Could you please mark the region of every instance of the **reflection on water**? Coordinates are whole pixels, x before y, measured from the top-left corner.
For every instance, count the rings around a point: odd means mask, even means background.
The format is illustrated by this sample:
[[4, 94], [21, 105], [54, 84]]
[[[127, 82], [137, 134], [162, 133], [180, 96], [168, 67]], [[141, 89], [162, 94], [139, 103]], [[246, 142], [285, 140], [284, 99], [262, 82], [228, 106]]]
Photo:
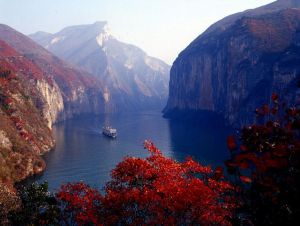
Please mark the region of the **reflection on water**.
[[[143, 141], [150, 138], [163, 152], [167, 156], [182, 160], [188, 155], [207, 163], [220, 164], [227, 156], [226, 143], [225, 145], [226, 137], [230, 130], [221, 124], [196, 123], [178, 122], [162, 118], [160, 112], [145, 112], [132, 114], [105, 114], [97, 116], [86, 116], [56, 124], [53, 129], [55, 138], [57, 143], [54, 151], [53, 151], [44, 156], [47, 163], [47, 169], [37, 181], [42, 181], [47, 180], [49, 183], [50, 190], [56, 190], [62, 183], [82, 180], [93, 186], [100, 188], [109, 180], [111, 170], [126, 156], [146, 157], [148, 155], [147, 151], [143, 149]], [[101, 130], [103, 125], [110, 125], [118, 129], [118, 135], [117, 139], [112, 139], [102, 135]]]
[[195, 123], [191, 122], [180, 122], [169, 121], [169, 125], [171, 149], [174, 157], [175, 158], [181, 161], [184, 160], [187, 155], [191, 156], [199, 161], [204, 164], [209, 164], [214, 166], [223, 164], [224, 160], [228, 158], [229, 154], [226, 147], [226, 137], [232, 133], [232, 129], [227, 127], [220, 121], [216, 121], [212, 118], [208, 118], [207, 121], [199, 122]]

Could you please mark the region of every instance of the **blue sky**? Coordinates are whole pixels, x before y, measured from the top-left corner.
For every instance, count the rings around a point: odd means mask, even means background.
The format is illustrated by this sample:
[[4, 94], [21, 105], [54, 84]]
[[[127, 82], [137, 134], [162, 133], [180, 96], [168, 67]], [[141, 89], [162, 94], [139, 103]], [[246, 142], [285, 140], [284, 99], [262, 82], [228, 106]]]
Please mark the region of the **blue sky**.
[[150, 55], [160, 58], [170, 64], [174, 61], [176, 57], [189, 43], [206, 29], [211, 24], [224, 17], [233, 13], [257, 7], [271, 2], [275, 0], [0, 0], [0, 23], [6, 24], [23, 33], [28, 34], [41, 30], [53, 33], [58, 31], [67, 26], [81, 24], [87, 24], [105, 20], [108, 21], [110, 27], [113, 35], [122, 41], [136, 45], [140, 47]]

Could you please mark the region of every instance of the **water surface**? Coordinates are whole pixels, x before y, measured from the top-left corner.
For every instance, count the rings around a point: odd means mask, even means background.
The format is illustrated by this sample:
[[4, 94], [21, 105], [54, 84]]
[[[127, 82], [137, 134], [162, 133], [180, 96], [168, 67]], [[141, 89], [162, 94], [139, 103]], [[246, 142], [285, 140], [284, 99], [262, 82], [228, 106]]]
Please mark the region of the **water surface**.
[[[203, 122], [194, 123], [190, 122], [182, 122], [175, 120], [169, 120], [162, 117], [160, 111], [155, 112], [130, 113], [118, 114], [104, 114], [96, 116], [85, 116], [56, 124], [53, 129], [54, 135], [57, 143], [55, 149], [51, 152], [45, 155], [47, 166], [46, 170], [37, 180], [41, 182], [47, 180], [49, 183], [49, 188], [53, 191], [57, 190], [62, 183], [79, 181], [82, 180], [94, 187], [102, 188], [109, 179], [111, 170], [126, 156], [146, 157], [148, 154], [147, 150], [143, 149], [143, 141], [150, 138], [162, 152], [167, 156], [172, 157], [180, 161], [187, 156], [191, 156], [206, 164], [219, 165], [228, 157], [228, 152], [226, 149], [226, 136], [231, 133], [230, 129], [219, 123], [212, 118], [208, 119]], [[102, 135], [101, 131], [102, 125], [111, 125], [119, 130], [117, 139], [112, 139]]]

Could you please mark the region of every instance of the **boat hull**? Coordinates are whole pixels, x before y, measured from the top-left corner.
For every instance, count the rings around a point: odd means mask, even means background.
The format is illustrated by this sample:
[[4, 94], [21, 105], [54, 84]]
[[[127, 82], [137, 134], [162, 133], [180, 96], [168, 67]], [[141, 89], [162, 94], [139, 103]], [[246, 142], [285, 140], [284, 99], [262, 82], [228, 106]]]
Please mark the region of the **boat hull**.
[[115, 134], [110, 134], [105, 132], [101, 132], [104, 133], [102, 134], [108, 137], [116, 139], [115, 138], [118, 136]]

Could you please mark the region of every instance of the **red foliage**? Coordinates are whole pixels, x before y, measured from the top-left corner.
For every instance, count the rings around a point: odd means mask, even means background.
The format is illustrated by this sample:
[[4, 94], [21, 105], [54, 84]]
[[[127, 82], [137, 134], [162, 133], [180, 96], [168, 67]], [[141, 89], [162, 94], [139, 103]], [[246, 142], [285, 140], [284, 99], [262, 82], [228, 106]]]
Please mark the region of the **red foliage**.
[[233, 135], [229, 135], [231, 136], [228, 136], [227, 141], [227, 146], [230, 151], [236, 150], [237, 148], [236, 140], [234, 136]]
[[272, 101], [277, 101], [279, 97], [278, 94], [274, 93], [272, 93], [271, 97]]
[[240, 177], [241, 181], [242, 181], [246, 183], [251, 183], [252, 181], [252, 179], [246, 176], [241, 175]]
[[237, 207], [236, 200], [232, 195], [234, 187], [223, 179], [223, 170], [220, 166], [214, 171], [209, 167], [203, 166], [190, 158], [181, 163], [169, 158], [164, 157], [161, 152], [151, 142], [145, 141], [145, 147], [150, 152], [150, 156], [145, 159], [130, 157], [125, 158], [112, 172], [112, 179], [105, 188], [106, 194], [102, 198], [96, 191], [91, 189], [82, 183], [78, 184], [63, 186], [61, 190], [58, 194], [58, 198], [66, 203], [66, 210], [75, 210], [75, 215], [76, 221], [80, 224], [86, 223], [93, 218], [94, 225], [102, 222], [106, 225], [231, 225], [230, 220], [233, 214], [233, 210]]
[[101, 225], [100, 223], [101, 221], [99, 215], [100, 205], [102, 197], [98, 191], [81, 182], [77, 183], [71, 185], [70, 183], [62, 186], [60, 191], [57, 195], [58, 199], [65, 204], [63, 209], [64, 221], [68, 222], [74, 219], [77, 224], [80, 225], [92, 224], [93, 225]]

